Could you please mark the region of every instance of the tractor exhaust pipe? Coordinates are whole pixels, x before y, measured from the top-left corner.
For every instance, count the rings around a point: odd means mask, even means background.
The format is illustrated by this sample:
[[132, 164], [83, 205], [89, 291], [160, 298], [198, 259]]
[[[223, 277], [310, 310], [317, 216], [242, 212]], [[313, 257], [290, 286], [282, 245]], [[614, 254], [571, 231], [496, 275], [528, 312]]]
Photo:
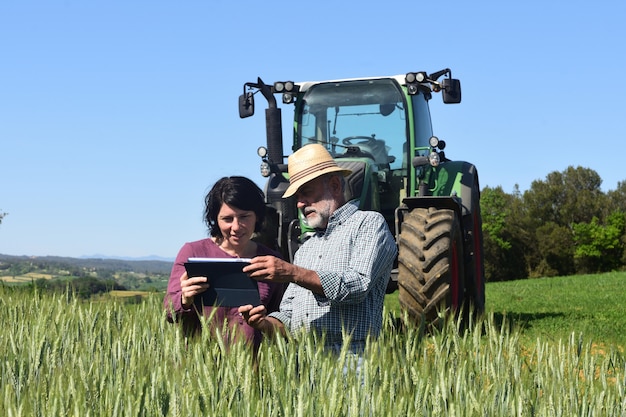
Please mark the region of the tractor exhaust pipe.
[[266, 122], [266, 133], [267, 139], [268, 157], [271, 164], [283, 164], [283, 147], [282, 128], [281, 109], [277, 107], [270, 107], [265, 110]]

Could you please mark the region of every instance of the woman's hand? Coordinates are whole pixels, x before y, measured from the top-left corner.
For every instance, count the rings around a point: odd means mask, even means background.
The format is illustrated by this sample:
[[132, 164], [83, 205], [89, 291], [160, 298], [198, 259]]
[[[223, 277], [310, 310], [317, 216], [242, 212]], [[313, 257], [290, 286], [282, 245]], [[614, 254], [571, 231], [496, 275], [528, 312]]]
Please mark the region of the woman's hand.
[[181, 298], [182, 306], [186, 309], [190, 307], [193, 303], [195, 295], [199, 294], [207, 290], [210, 285], [207, 277], [193, 277], [189, 278], [186, 271], [180, 276]]

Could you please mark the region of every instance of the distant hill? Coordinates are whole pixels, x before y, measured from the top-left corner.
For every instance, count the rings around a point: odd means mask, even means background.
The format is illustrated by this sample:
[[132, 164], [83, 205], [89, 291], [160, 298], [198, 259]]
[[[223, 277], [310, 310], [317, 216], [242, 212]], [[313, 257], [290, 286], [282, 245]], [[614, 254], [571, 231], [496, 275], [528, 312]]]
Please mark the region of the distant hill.
[[0, 263], [19, 263], [23, 262], [34, 263], [40, 265], [47, 265], [59, 268], [63, 268], [63, 266], [103, 270], [108, 270], [114, 272], [129, 272], [153, 274], [162, 274], [169, 275], [172, 267], [173, 261], [157, 260], [138, 260], [102, 258], [79, 258], [48, 256], [17, 256], [0, 254]]
[[114, 256], [110, 256], [99, 254], [94, 254], [92, 255], [86, 255], [78, 257], [80, 259], [113, 259], [117, 260], [138, 261], [161, 261], [173, 263], [175, 258], [167, 258], [155, 255], [140, 257], [132, 257]]

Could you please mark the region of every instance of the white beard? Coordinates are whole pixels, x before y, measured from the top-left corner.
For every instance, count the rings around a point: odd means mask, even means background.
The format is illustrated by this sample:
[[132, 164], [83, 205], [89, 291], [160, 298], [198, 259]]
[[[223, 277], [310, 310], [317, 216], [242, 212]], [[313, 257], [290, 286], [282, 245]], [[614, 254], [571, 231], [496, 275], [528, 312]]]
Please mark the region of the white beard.
[[307, 222], [310, 227], [317, 229], [325, 229], [328, 223], [328, 221], [332, 213], [332, 204], [333, 202], [332, 197], [329, 191], [326, 191], [323, 198], [321, 202], [321, 207], [316, 209], [311, 209], [307, 212], [306, 210], [304, 215], [311, 213], [315, 213], [311, 216], [307, 216]]

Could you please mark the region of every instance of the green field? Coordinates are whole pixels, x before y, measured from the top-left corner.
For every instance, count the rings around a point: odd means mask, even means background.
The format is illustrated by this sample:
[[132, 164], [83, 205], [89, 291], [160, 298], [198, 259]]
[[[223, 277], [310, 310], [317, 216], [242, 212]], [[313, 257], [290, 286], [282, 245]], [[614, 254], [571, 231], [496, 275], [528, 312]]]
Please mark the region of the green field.
[[332, 356], [319, 349], [313, 337], [302, 335], [296, 340], [268, 340], [261, 347], [255, 366], [251, 352], [239, 343], [229, 347], [206, 331], [198, 340], [184, 340], [177, 326], [166, 323], [158, 293], [149, 295], [136, 305], [114, 297], [109, 301], [80, 301], [61, 295], [40, 294], [24, 288], [0, 286], [0, 355], [0, 416], [177, 416], [206, 415], [245, 416], [408, 416], [626, 416], [626, 365], [624, 347], [626, 273], [610, 274], [487, 284], [487, 314], [468, 332], [458, 332], [452, 323], [427, 336], [409, 323], [399, 324], [396, 294], [387, 297], [382, 337], [369, 345], [360, 373], [348, 366], [346, 355]]
[[[626, 346], [626, 272], [614, 272], [597, 275], [583, 275], [567, 277], [559, 277], [490, 283], [486, 284], [486, 310], [488, 314], [493, 314], [494, 320], [499, 323], [506, 319], [507, 323], [520, 331], [520, 338], [529, 343], [533, 343], [538, 339], [555, 342], [559, 339], [568, 339], [571, 334], [582, 335], [585, 339], [602, 346], [617, 346], [623, 353]], [[386, 307], [395, 314], [401, 314], [396, 293], [386, 296]]]

